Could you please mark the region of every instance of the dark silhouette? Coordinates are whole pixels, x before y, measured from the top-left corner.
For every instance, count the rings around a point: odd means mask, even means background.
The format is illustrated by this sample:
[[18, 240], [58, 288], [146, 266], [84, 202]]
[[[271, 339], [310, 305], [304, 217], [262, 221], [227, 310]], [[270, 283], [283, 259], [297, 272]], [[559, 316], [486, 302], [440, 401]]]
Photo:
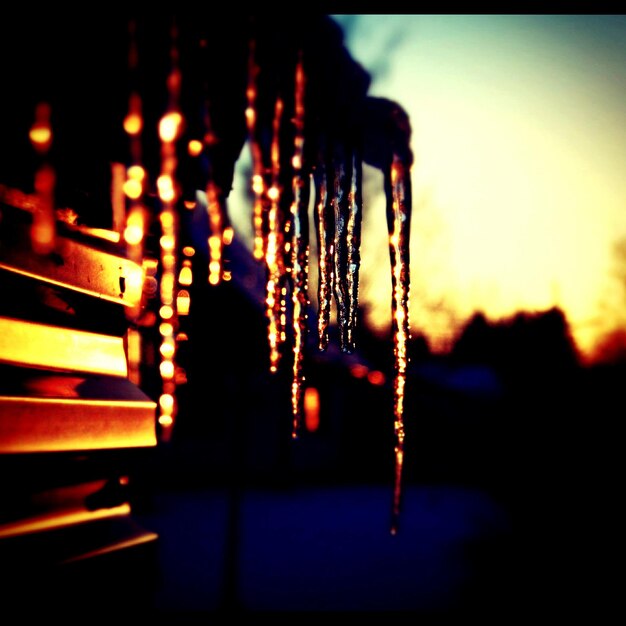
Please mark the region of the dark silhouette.
[[[247, 137], [245, 112], [250, 42], [254, 42], [255, 61], [258, 66], [258, 125], [262, 148], [269, 155], [274, 104], [278, 95], [285, 100], [285, 121], [293, 118], [294, 66], [301, 53], [306, 73], [305, 110], [305, 167], [314, 167], [326, 145], [346, 142], [360, 147], [367, 162], [386, 168], [394, 151], [410, 162], [408, 118], [399, 105], [385, 99], [368, 97], [369, 74], [347, 54], [340, 26], [323, 14], [305, 11], [292, 26], [274, 13], [225, 13], [217, 20], [198, 19], [194, 11], [160, 11], [145, 15], [94, 7], [88, 24], [79, 28], [54, 10], [40, 9], [27, 17], [17, 14], [5, 18], [0, 53], [0, 69], [6, 94], [0, 105], [0, 133], [4, 146], [0, 160], [0, 183], [31, 192], [38, 157], [29, 142], [28, 131], [33, 123], [37, 104], [44, 101], [50, 105], [53, 140], [48, 157], [57, 171], [56, 206], [72, 208], [84, 224], [110, 226], [110, 162], [129, 163], [129, 141], [123, 130], [123, 120], [128, 111], [130, 93], [135, 90], [142, 98], [144, 123], [142, 156], [149, 174], [152, 193], [160, 170], [160, 147], [157, 132], [158, 122], [172, 102], [166, 85], [175, 49], [181, 80], [178, 106], [185, 117], [184, 135], [179, 142], [180, 174], [183, 198], [206, 186], [206, 162], [191, 162], [186, 152], [186, 139], [206, 136], [206, 111], [212, 136], [207, 152], [212, 178], [225, 198], [230, 193], [235, 165]], [[291, 158], [294, 128], [291, 124], [282, 124], [283, 162]], [[136, 66], [130, 66], [129, 53], [134, 44], [136, 51]]]
[[481, 312], [476, 313], [465, 325], [451, 351], [452, 359], [460, 362], [471, 363], [480, 363], [492, 366], [506, 376], [512, 385], [517, 380], [532, 381], [536, 384], [554, 384], [557, 378], [564, 374], [568, 374], [579, 365], [580, 359], [564, 313], [559, 308], [553, 308], [546, 311], [534, 313], [519, 312], [509, 318], [490, 323]]

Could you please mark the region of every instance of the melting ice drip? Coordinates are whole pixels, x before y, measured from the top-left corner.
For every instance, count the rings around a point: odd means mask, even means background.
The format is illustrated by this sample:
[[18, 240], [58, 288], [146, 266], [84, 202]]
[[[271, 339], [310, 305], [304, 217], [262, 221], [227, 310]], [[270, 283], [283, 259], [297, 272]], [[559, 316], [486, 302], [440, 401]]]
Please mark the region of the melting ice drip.
[[307, 327], [306, 322], [309, 304], [308, 299], [309, 242], [308, 223], [308, 212], [310, 189], [310, 175], [303, 173], [304, 147], [304, 100], [305, 78], [301, 57], [296, 65], [295, 86], [295, 114], [293, 122], [295, 127], [294, 152], [292, 159], [293, 176], [292, 181], [292, 190], [293, 200], [291, 206], [292, 235], [291, 240], [291, 262], [294, 344], [292, 391], [292, 404], [293, 420], [292, 437], [296, 438], [301, 427], [303, 407], [303, 395], [302, 390], [304, 381], [303, 366]]

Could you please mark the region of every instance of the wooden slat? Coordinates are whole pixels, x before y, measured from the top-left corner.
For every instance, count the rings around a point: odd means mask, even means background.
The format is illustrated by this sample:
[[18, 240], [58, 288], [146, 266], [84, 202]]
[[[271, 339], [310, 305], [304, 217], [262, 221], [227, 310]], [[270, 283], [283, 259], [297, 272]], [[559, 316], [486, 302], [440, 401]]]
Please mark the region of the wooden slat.
[[36, 279], [45, 283], [86, 294], [128, 307], [138, 307], [141, 303], [143, 283], [143, 268], [126, 257], [122, 246], [88, 234], [63, 222], [58, 223], [55, 251], [51, 254], [43, 255], [33, 253], [30, 239], [31, 213], [0, 203], [0, 215], [2, 219], [0, 231], [0, 269]]
[[4, 537], [0, 543], [0, 561], [5, 568], [8, 563], [12, 565], [45, 567], [73, 563], [97, 557], [155, 541], [159, 538], [157, 534], [143, 528], [132, 519], [128, 510], [117, 510], [108, 515], [103, 511], [93, 513], [90, 517], [86, 516], [82, 521], [39, 530], [38, 532], [25, 533]]
[[125, 378], [108, 376], [79, 376], [25, 373], [19, 376], [0, 381], [0, 453], [21, 453], [144, 447], [156, 445], [156, 404], [136, 385]]
[[123, 337], [94, 333], [0, 316], [0, 363], [83, 373], [89, 373], [128, 377], [128, 367]]

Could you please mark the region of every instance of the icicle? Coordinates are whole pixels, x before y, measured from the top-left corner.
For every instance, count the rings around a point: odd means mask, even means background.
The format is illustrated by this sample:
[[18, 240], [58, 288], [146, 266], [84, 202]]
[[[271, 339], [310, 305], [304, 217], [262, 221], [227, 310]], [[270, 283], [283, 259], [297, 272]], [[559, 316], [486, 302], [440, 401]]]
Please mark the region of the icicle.
[[292, 404], [293, 422], [292, 437], [297, 438], [301, 425], [303, 406], [303, 396], [302, 389], [304, 380], [303, 369], [304, 350], [307, 329], [308, 289], [309, 242], [308, 221], [308, 209], [310, 190], [310, 178], [303, 173], [304, 123], [304, 71], [300, 60], [296, 68], [295, 99], [295, 114], [294, 123], [296, 128], [294, 154], [292, 158], [292, 165], [294, 172], [292, 183], [293, 201], [291, 207], [292, 232], [291, 241], [291, 263], [294, 345], [292, 391]]
[[265, 254], [267, 233], [266, 217], [268, 213], [267, 190], [261, 147], [258, 140], [256, 127], [257, 121], [256, 99], [257, 95], [256, 79], [259, 71], [254, 59], [255, 47], [254, 40], [250, 44], [248, 68], [248, 83], [246, 93], [247, 98], [246, 119], [248, 134], [248, 138], [251, 154], [253, 171], [252, 176], [252, 190], [254, 194], [253, 217], [253, 256], [258, 260], [262, 259]]
[[337, 309], [337, 320], [339, 329], [340, 347], [343, 352], [351, 352], [353, 348], [349, 343], [348, 328], [348, 304], [349, 300], [347, 276], [348, 272], [347, 235], [347, 229], [349, 206], [349, 198], [350, 178], [346, 168], [345, 155], [342, 147], [336, 147], [332, 160], [332, 167], [333, 179], [331, 203], [334, 219], [333, 255], [334, 275], [334, 292]]
[[332, 300], [334, 289], [333, 243], [334, 231], [334, 216], [333, 209], [328, 192], [327, 176], [325, 164], [322, 160], [314, 172], [315, 196], [315, 219], [318, 253], [318, 313], [317, 317], [318, 343], [319, 350], [323, 351], [327, 349], [329, 340], [328, 335]]
[[158, 195], [161, 202], [161, 211], [159, 217], [162, 234], [160, 240], [161, 277], [160, 288], [161, 305], [160, 310], [162, 340], [160, 349], [161, 355], [160, 372], [163, 384], [159, 405], [161, 410], [158, 421], [163, 429], [161, 435], [163, 439], [168, 439], [171, 433], [176, 411], [175, 397], [176, 383], [176, 350], [175, 333], [177, 329], [177, 292], [176, 285], [178, 261], [177, 257], [178, 241], [178, 215], [176, 209], [178, 191], [175, 176], [177, 167], [176, 142], [180, 135], [183, 119], [178, 109], [181, 81], [180, 71], [178, 65], [178, 51], [175, 44], [176, 33], [174, 29], [172, 35], [174, 42], [171, 48], [171, 68], [167, 81], [167, 87], [169, 98], [169, 106], [159, 123], [159, 137], [161, 141], [161, 172], [157, 182]]
[[404, 441], [405, 435], [403, 414], [407, 364], [407, 342], [410, 337], [409, 310], [410, 261], [409, 254], [409, 246], [411, 211], [411, 189], [410, 166], [394, 154], [389, 171], [385, 173], [385, 186], [387, 206], [387, 217], [389, 233], [389, 246], [392, 275], [392, 327], [394, 351], [394, 446], [395, 466], [391, 534], [397, 534], [402, 492], [402, 474], [404, 455]]
[[[269, 157], [270, 167], [265, 167], [263, 149], [257, 134], [257, 116], [256, 103], [257, 93], [256, 80], [259, 70], [254, 58], [255, 52], [255, 44], [252, 40], [249, 52], [246, 119], [253, 168], [252, 187], [255, 197], [253, 212], [253, 229], [254, 235], [253, 254], [256, 259], [264, 258], [267, 271], [266, 298], [266, 313], [268, 320], [268, 338], [270, 353], [270, 371], [277, 372], [280, 356], [280, 344], [285, 341], [287, 268], [285, 262], [285, 227], [289, 228], [289, 222], [283, 223], [281, 207], [282, 191], [280, 183], [280, 128], [283, 109], [283, 100], [277, 97], [272, 126], [272, 138]], [[268, 169], [270, 178], [268, 182]]]
[[356, 150], [352, 152], [350, 182], [350, 191], [348, 197], [348, 216], [346, 230], [346, 247], [347, 261], [346, 284], [347, 288], [346, 339], [346, 351], [351, 352], [355, 349], [355, 339], [358, 311], [358, 297], [360, 257], [362, 211], [362, 163]]
[[204, 100], [202, 104], [203, 116], [203, 135], [202, 140], [191, 141], [188, 147], [188, 153], [192, 156], [202, 157], [203, 174], [205, 182], [206, 203], [210, 233], [208, 239], [209, 262], [208, 281], [212, 286], [220, 283], [224, 273], [223, 260], [224, 246], [229, 245], [232, 238], [232, 227], [230, 226], [224, 193], [215, 182], [212, 162], [208, 153], [210, 148], [216, 141], [209, 109], [209, 99], [205, 92]]
[[284, 304], [282, 291], [285, 272], [284, 257], [284, 236], [281, 221], [280, 205], [281, 193], [279, 184], [280, 164], [279, 132], [283, 106], [282, 101], [279, 97], [276, 101], [273, 125], [273, 137], [271, 149], [272, 171], [272, 186], [268, 189], [267, 194], [271, 204], [268, 217], [268, 231], [265, 248], [265, 256], [268, 273], [266, 289], [266, 312], [268, 319], [268, 336], [270, 351], [270, 371], [276, 372], [280, 358], [279, 346], [285, 337], [282, 317]]
[[346, 159], [345, 146], [335, 145], [331, 160], [329, 180], [324, 163], [315, 171], [316, 207], [316, 220], [319, 266], [318, 299], [318, 339], [320, 351], [327, 348], [332, 295], [335, 297], [341, 350], [348, 353], [355, 350], [355, 333], [357, 321], [362, 211], [362, 162], [356, 150], [350, 150]]
[[[122, 202], [125, 213], [125, 222], [123, 230], [123, 236], [126, 246], [128, 258], [141, 266], [144, 259], [144, 244], [146, 225], [150, 221], [142, 199], [147, 175], [143, 167], [139, 163], [131, 164], [126, 170], [120, 163], [122, 177], [124, 177]], [[137, 322], [142, 313], [143, 303], [139, 302], [134, 307], [128, 307], [126, 315], [131, 322]], [[134, 370], [139, 370], [139, 363], [129, 363], [129, 368], [132, 364]]]
[[309, 196], [309, 177], [294, 176], [294, 200], [292, 210], [293, 227], [292, 242], [292, 269], [293, 291], [292, 295], [293, 307], [294, 351], [292, 391], [292, 407], [294, 418], [292, 437], [296, 438], [301, 424], [302, 404], [303, 362], [307, 328], [308, 294], [309, 233], [307, 212]]
[[211, 285], [215, 285], [219, 284], [221, 278], [223, 265], [222, 261], [224, 242], [225, 244], [225, 226], [227, 219], [224, 201], [215, 184], [210, 178], [206, 187], [207, 205], [210, 233], [208, 240], [209, 258], [209, 265], [208, 280]]

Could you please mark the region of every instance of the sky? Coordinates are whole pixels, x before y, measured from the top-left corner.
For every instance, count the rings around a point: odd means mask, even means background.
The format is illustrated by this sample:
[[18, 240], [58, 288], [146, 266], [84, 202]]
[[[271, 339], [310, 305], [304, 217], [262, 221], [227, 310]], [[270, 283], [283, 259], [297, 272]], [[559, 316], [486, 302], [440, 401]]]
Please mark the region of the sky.
[[[413, 195], [410, 311], [412, 335], [425, 334], [435, 350], [446, 351], [462, 323], [478, 310], [493, 320], [506, 318], [518, 311], [538, 312], [557, 306], [564, 310], [578, 348], [587, 355], [601, 336], [625, 324], [626, 278], [619, 280], [620, 267], [613, 247], [626, 235], [626, 16], [591, 15], [336, 15], [351, 55], [373, 75], [370, 94], [396, 100], [410, 115], [415, 163], [412, 171]], [[369, 170], [365, 188], [363, 263], [361, 273], [361, 299], [369, 305], [369, 320], [382, 329], [390, 324], [390, 266], [380, 261], [387, 253], [382, 178], [378, 170]]]
[[[372, 75], [369, 94], [395, 100], [410, 116], [415, 161], [412, 171], [413, 195], [410, 310], [411, 335], [425, 335], [433, 351], [446, 353], [471, 315], [479, 311], [492, 321], [507, 320], [517, 312], [538, 313], [557, 306], [564, 311], [574, 340], [583, 358], [591, 358], [598, 342], [618, 329], [626, 330], [626, 251], [621, 261], [614, 248], [626, 238], [626, 15], [376, 15], [332, 15], [344, 30], [344, 40], [352, 57]], [[382, 172], [365, 165], [363, 233], [359, 296], [368, 325], [384, 334], [391, 326], [391, 284]], [[250, 228], [248, 210], [244, 220], [234, 220], [242, 234]], [[310, 270], [311, 300], [315, 304], [316, 272]], [[243, 150], [240, 166], [244, 169], [248, 151]], [[238, 191], [245, 197], [245, 181]]]

